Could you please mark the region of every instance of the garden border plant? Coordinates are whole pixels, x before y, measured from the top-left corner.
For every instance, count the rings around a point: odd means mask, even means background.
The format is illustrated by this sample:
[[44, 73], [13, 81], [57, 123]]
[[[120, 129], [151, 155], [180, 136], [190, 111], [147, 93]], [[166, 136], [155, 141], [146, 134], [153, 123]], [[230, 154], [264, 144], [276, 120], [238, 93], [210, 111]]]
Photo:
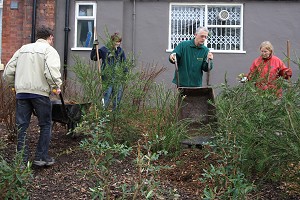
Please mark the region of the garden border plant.
[[278, 79], [278, 86], [283, 88], [284, 94], [280, 99], [271, 90], [263, 91], [254, 86], [255, 80], [235, 87], [230, 87], [226, 82], [222, 87], [222, 93], [217, 97], [215, 105], [217, 110], [218, 126], [218, 130], [213, 141], [211, 155], [217, 155], [220, 159], [217, 165], [212, 165], [210, 169], [206, 169], [203, 175], [203, 180], [210, 183], [204, 192], [204, 197], [211, 198], [215, 195], [219, 197], [225, 196], [234, 198], [234, 195], [250, 195], [250, 191], [254, 189], [254, 185], [250, 181], [255, 178], [255, 184], [259, 187], [266, 181], [297, 183], [299, 174], [295, 169], [299, 167], [300, 153], [300, 142], [299, 137], [300, 127], [297, 122], [300, 120], [300, 102], [297, 96], [300, 94], [299, 85], [299, 80], [293, 85], [282, 79]]

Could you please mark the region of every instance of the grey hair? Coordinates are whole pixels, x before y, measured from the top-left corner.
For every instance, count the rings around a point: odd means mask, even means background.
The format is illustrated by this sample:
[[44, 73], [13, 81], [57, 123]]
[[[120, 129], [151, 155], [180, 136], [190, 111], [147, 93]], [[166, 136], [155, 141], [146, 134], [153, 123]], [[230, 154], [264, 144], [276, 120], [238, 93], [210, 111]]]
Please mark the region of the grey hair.
[[209, 30], [205, 27], [199, 27], [197, 28], [195, 33], [199, 34], [201, 32], [209, 32]]
[[272, 53], [271, 54], [275, 53], [274, 52], [274, 48], [270, 41], [266, 41], [262, 42], [259, 48], [260, 51], [262, 48], [265, 48]]

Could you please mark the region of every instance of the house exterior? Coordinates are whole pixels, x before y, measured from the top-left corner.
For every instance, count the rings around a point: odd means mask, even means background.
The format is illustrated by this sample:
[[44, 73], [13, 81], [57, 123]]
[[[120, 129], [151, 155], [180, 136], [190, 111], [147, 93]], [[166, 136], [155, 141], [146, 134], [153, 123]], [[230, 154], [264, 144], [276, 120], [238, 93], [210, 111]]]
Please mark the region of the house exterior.
[[[36, 25], [45, 23], [55, 28], [55, 46], [61, 57], [64, 75], [67, 80], [71, 76], [70, 69], [73, 63], [72, 56], [77, 55], [88, 60], [94, 38], [95, 28], [98, 35], [105, 40], [105, 28], [109, 33], [120, 32], [123, 37], [122, 46], [126, 53], [133, 53], [137, 65], [147, 67], [154, 65], [166, 67], [166, 71], [157, 78], [157, 82], [163, 82], [169, 87], [174, 87], [171, 82], [174, 74], [174, 65], [168, 62], [168, 57], [173, 48], [181, 41], [192, 38], [195, 30], [199, 26], [205, 26], [209, 28], [210, 34], [206, 44], [214, 54], [214, 68], [210, 74], [211, 85], [219, 85], [223, 82], [226, 75], [229, 85], [238, 85], [237, 76], [241, 73], [247, 73], [253, 59], [259, 55], [259, 46], [262, 41], [270, 40], [275, 49], [275, 53], [279, 58], [284, 59], [287, 51], [287, 41], [290, 41], [290, 49], [292, 60], [296, 54], [300, 55], [300, 22], [300, 15], [298, 11], [300, 7], [300, 1], [272, 1], [250, 0], [246, 1], [230, 0], [217, 1], [171, 0], [97, 0], [91, 1], [83, 0], [79, 1], [71, 0], [23, 0], [3, 0], [2, 51], [1, 58], [4, 65], [16, 49], [26, 42], [30, 42], [31, 28], [34, 8], [36, 8]], [[19, 2], [19, 8], [23, 13], [22, 17], [12, 21], [13, 17], [19, 16], [22, 12], [16, 12], [12, 7], [12, 2]], [[296, 80], [299, 75], [299, 68], [291, 61], [290, 67], [295, 71], [292, 80]], [[12, 24], [18, 21], [22, 27], [22, 34], [11, 29], [20, 29]], [[19, 43], [14, 43], [17, 39]]]
[[12, 56], [15, 51], [23, 45], [32, 42], [36, 41], [34, 31], [35, 33], [35, 27], [46, 24], [48, 26], [55, 29], [55, 22], [56, 18], [55, 13], [56, 5], [55, 0], [0, 0], [0, 59], [2, 64], [5, 65]]

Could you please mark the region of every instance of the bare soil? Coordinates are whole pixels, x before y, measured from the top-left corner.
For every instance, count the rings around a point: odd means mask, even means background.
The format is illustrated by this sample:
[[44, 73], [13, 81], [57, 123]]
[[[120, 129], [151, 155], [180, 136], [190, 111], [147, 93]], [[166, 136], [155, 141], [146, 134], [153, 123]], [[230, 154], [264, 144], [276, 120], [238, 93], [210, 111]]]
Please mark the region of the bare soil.
[[[52, 166], [48, 167], [38, 167], [32, 166], [33, 173], [32, 182], [29, 187], [30, 195], [30, 200], [49, 200], [91, 199], [89, 188], [94, 186], [80, 171], [88, 168], [89, 164], [89, 158], [87, 154], [79, 148], [79, 144], [84, 136], [73, 138], [67, 135], [66, 127], [57, 123], [53, 129], [52, 137], [49, 154], [56, 159], [56, 163]], [[160, 159], [156, 164], [163, 166], [168, 166], [171, 168], [161, 170], [156, 180], [160, 182], [160, 187], [172, 191], [180, 195], [179, 199], [188, 200], [201, 199], [202, 190], [206, 187], [199, 180], [204, 169], [212, 162], [206, 158], [203, 150], [196, 148], [187, 148], [182, 150], [179, 156], [173, 158], [165, 157]], [[295, 193], [289, 193], [285, 188], [283, 183], [266, 183], [264, 187], [254, 193], [250, 199], [294, 200], [300, 199]], [[137, 173], [133, 163], [135, 155], [131, 155], [129, 159], [121, 160], [111, 168], [117, 181], [131, 183], [135, 180]], [[6, 160], [10, 161], [15, 154], [16, 144], [16, 140], [10, 138], [6, 132], [4, 125], [0, 123], [0, 140], [6, 141], [7, 147], [0, 152]], [[36, 121], [34, 118], [28, 131], [28, 138], [32, 161], [36, 145], [39, 136]], [[175, 199], [165, 194], [165, 199]], [[110, 190], [115, 190], [113, 184]], [[117, 192], [111, 192], [118, 196]]]

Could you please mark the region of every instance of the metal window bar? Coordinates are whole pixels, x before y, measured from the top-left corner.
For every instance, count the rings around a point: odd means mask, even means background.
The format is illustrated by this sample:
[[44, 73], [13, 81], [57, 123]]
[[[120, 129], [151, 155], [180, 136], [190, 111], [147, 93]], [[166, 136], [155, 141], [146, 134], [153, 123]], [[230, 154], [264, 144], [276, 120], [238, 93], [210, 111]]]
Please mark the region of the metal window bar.
[[[177, 5], [171, 5], [171, 32], [170, 39], [171, 45], [169, 46], [173, 49], [182, 41], [190, 39], [194, 37], [194, 33], [196, 29], [200, 26], [206, 25], [209, 29], [211, 33], [207, 41], [207, 46], [216, 50], [234, 51], [241, 50], [241, 28], [242, 30], [241, 21], [241, 5], [200, 5], [192, 4], [188, 5], [184, 4]], [[221, 10], [226, 10], [229, 14], [228, 20], [223, 20], [219, 18], [219, 14]]]
[[204, 24], [204, 6], [179, 6], [175, 5], [171, 7], [171, 48], [175, 48], [181, 41], [188, 40], [192, 38], [193, 38], [196, 28]]

